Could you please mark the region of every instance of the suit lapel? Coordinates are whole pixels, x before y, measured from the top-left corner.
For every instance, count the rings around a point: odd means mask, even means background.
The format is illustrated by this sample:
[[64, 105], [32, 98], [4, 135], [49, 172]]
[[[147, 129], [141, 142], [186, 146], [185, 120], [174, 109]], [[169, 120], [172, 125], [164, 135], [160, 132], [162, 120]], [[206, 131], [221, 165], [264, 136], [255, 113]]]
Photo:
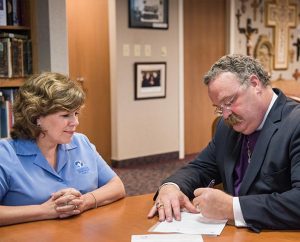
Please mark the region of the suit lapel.
[[244, 177], [239, 191], [239, 195], [245, 195], [248, 191], [255, 178], [259, 172], [264, 160], [264, 158], [266, 154], [269, 143], [273, 135], [276, 131], [277, 130], [277, 126], [272, 123], [272, 124], [269, 125], [268, 129], [264, 130], [262, 130], [259, 136], [254, 149], [251, 159], [251, 161], [247, 169]]
[[278, 97], [271, 110], [267, 118], [259, 136], [254, 149], [251, 159], [251, 161], [247, 169], [240, 188], [239, 192], [239, 196], [246, 195], [249, 190], [252, 183], [254, 182], [255, 178], [259, 172], [262, 165], [264, 161], [267, 150], [272, 137], [278, 128], [278, 123], [281, 121], [282, 109], [286, 101], [286, 98], [283, 93], [274, 89], [278, 96]]
[[234, 185], [233, 177], [233, 173], [235, 166], [236, 163], [239, 158], [240, 151], [242, 142], [242, 134], [234, 132], [227, 145], [226, 150], [230, 152], [225, 152], [224, 163], [225, 171], [225, 175], [228, 193], [230, 194], [234, 194], [234, 190], [233, 183]]

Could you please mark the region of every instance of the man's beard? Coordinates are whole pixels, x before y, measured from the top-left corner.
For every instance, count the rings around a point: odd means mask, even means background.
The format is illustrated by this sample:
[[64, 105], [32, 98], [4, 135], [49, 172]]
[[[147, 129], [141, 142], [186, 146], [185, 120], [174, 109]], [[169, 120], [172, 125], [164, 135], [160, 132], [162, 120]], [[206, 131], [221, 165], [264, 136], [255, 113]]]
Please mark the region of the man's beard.
[[233, 126], [238, 124], [242, 122], [243, 121], [241, 117], [233, 113], [226, 119], [225, 118], [225, 123], [230, 126]]

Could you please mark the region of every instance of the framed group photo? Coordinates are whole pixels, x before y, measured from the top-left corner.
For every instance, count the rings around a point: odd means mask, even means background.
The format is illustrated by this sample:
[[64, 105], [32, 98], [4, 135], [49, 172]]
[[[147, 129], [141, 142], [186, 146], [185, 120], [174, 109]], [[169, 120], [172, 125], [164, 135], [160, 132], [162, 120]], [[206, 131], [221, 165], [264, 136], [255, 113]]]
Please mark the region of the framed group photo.
[[138, 62], [134, 64], [135, 78], [135, 100], [145, 99], [162, 98], [166, 98], [166, 62]]
[[129, 0], [129, 27], [134, 28], [142, 28], [163, 29], [168, 29], [168, 0]]

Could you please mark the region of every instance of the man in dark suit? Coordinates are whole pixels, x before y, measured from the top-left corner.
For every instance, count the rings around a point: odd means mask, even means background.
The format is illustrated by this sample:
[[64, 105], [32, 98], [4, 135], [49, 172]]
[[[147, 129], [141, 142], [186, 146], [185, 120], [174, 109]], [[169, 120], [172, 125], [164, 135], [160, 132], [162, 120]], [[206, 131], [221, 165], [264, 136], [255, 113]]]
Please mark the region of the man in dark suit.
[[[195, 159], [165, 180], [154, 197], [155, 204], [147, 216], [152, 217], [158, 212], [160, 221], [173, 219], [180, 220], [180, 209], [184, 208], [193, 213], [200, 212], [208, 218], [232, 220], [239, 227], [248, 227], [255, 231], [263, 229], [300, 229], [300, 105], [287, 97], [278, 89], [271, 89], [270, 78], [259, 62], [248, 56], [238, 55], [229, 55], [223, 57], [214, 64], [204, 78], [204, 82], [208, 87], [208, 94], [213, 104], [216, 108], [215, 113], [222, 117], [217, 125], [215, 135], [208, 145]], [[224, 191], [207, 187], [213, 179], [216, 184], [223, 183]]]

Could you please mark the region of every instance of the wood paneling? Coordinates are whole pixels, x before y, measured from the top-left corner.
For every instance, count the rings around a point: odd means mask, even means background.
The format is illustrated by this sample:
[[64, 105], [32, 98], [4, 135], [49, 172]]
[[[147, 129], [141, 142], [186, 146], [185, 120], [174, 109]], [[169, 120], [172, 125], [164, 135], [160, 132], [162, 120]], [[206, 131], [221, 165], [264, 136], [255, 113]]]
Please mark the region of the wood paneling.
[[293, 96], [299, 98], [300, 98], [300, 85], [299, 81], [293, 80], [280, 80], [276, 81], [272, 81], [272, 87], [274, 87], [278, 88], [284, 92], [286, 94], [284, 95]]
[[184, 2], [184, 57], [185, 61], [184, 65], [185, 75], [184, 73], [185, 89], [185, 153], [188, 154], [196, 153], [206, 146], [211, 137], [211, 127], [214, 119], [214, 115], [212, 105], [207, 93], [207, 88], [202, 82], [203, 75], [207, 72], [212, 64], [218, 59], [225, 54], [226, 42], [226, 0], [189, 0]]
[[70, 76], [75, 79], [79, 78], [83, 78], [83, 85], [87, 92], [87, 99], [85, 107], [80, 116], [80, 123], [78, 131], [87, 135], [91, 141], [96, 145], [97, 149], [108, 162], [111, 157], [111, 142], [110, 91], [109, 68], [108, 17], [108, 0], [66, 0], [68, 34], [69, 56], [69, 64]]

